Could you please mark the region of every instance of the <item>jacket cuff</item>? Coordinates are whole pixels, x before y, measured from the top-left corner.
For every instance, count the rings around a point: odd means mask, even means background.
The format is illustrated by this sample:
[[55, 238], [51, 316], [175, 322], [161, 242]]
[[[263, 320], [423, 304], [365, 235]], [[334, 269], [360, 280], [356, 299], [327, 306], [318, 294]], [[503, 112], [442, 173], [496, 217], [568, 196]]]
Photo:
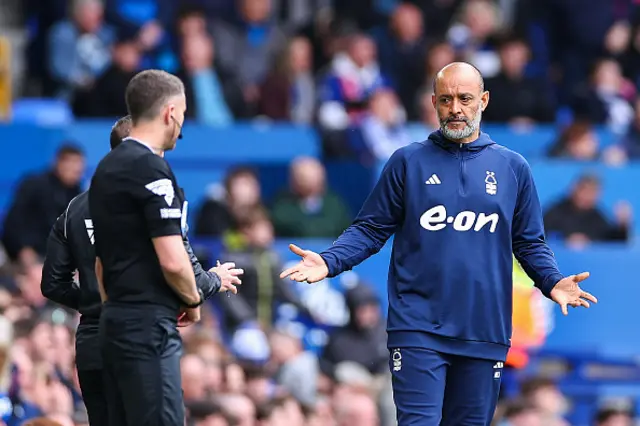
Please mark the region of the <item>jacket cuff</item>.
[[552, 274], [545, 278], [543, 282], [538, 286], [541, 291], [547, 298], [551, 299], [551, 292], [552, 290], [558, 282], [565, 278], [561, 273], [557, 272]]
[[321, 252], [320, 255], [324, 261], [327, 266], [328, 270], [328, 274], [327, 276], [328, 278], [332, 278], [336, 276], [340, 273], [338, 269], [337, 263], [334, 255], [328, 252]]

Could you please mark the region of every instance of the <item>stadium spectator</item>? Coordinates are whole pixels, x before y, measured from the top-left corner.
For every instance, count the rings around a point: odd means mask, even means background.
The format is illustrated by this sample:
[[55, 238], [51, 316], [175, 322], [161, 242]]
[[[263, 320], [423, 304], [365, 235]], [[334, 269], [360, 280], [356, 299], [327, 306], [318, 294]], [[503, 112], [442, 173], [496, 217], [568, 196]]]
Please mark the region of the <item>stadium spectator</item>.
[[280, 237], [334, 237], [340, 234], [344, 226], [350, 224], [351, 218], [346, 207], [341, 199], [326, 186], [326, 169], [316, 158], [302, 157], [294, 160], [290, 167], [290, 189], [280, 194], [274, 201], [271, 213], [276, 235]]
[[231, 426], [235, 424], [232, 419], [225, 415], [219, 404], [212, 401], [205, 400], [188, 404], [186, 407], [189, 413], [190, 423], [189, 421], [188, 426]]
[[112, 64], [97, 80], [93, 86], [87, 91], [80, 92], [81, 96], [74, 104], [75, 116], [111, 117], [122, 116], [127, 110], [123, 95], [129, 81], [140, 68], [141, 60], [141, 53], [134, 40], [127, 38], [122, 38], [115, 42], [112, 51]]
[[425, 127], [428, 132], [431, 132], [437, 129], [439, 125], [439, 122], [435, 108], [433, 107], [432, 98], [433, 93], [432, 89], [422, 91], [418, 99], [419, 107], [419, 120], [421, 124]]
[[571, 426], [562, 418], [566, 413], [568, 408], [568, 404], [567, 400], [558, 388], [554, 381], [543, 377], [538, 377], [524, 381], [521, 386], [521, 393], [524, 400], [532, 405], [537, 409], [542, 417], [542, 424], [545, 426]]
[[202, 331], [186, 338], [185, 339], [185, 354], [195, 354], [205, 363], [205, 370], [202, 377], [205, 383], [205, 387], [208, 395], [214, 395], [222, 390], [224, 383], [224, 362], [226, 362], [229, 356], [222, 346], [220, 342], [213, 337], [210, 332]]
[[4, 220], [2, 241], [9, 257], [13, 260], [19, 260], [28, 264], [35, 262], [36, 258], [45, 254], [46, 240], [52, 225], [71, 200], [81, 192], [80, 186], [84, 171], [84, 153], [74, 145], [66, 144], [61, 147], [56, 154], [55, 164], [51, 169], [44, 172], [30, 175], [23, 179], [18, 185], [15, 192], [13, 201]]
[[614, 223], [608, 220], [598, 207], [601, 189], [601, 183], [598, 177], [591, 175], [585, 175], [578, 179], [569, 196], [559, 201], [547, 210], [544, 217], [544, 221], [547, 235], [551, 238], [559, 238], [564, 240], [572, 246], [581, 247], [590, 242], [605, 241], [627, 241], [632, 217], [632, 213], [627, 203], [619, 203], [615, 209], [616, 219]]
[[498, 7], [495, 3], [488, 0], [466, 0], [462, 7], [459, 22], [454, 23], [447, 33], [447, 39], [454, 48], [458, 56], [476, 66], [485, 78], [495, 77], [500, 71], [500, 60], [496, 50], [496, 35], [501, 30], [502, 24]]
[[350, 313], [350, 323], [342, 328], [337, 330], [330, 336], [329, 341], [325, 347], [320, 360], [323, 373], [329, 376], [333, 376], [337, 365], [342, 362], [347, 361], [356, 362], [368, 370], [371, 374], [378, 375], [386, 374], [388, 370], [388, 360], [389, 356], [386, 346], [386, 337], [385, 326], [381, 316], [380, 301], [368, 284], [360, 283], [346, 293], [346, 298]]
[[350, 124], [354, 124], [365, 110], [367, 101], [373, 92], [381, 88], [390, 87], [390, 82], [387, 76], [382, 73], [378, 62], [376, 46], [371, 38], [362, 34], [352, 35], [347, 39], [345, 51], [341, 51], [334, 56], [328, 70], [321, 79], [318, 91], [320, 104], [318, 114], [318, 121], [323, 128], [334, 131], [346, 129]]
[[128, 38], [135, 38], [136, 43], [144, 54], [142, 63], [145, 68], [157, 67], [161, 65], [163, 55], [168, 54], [169, 46], [170, 30], [172, 26], [176, 5], [172, 0], [106, 0], [105, 16], [108, 23], [117, 28], [118, 32]]
[[374, 402], [371, 397], [363, 394], [346, 395], [338, 402], [336, 412], [337, 426], [350, 426], [354, 425], [363, 426], [379, 426], [377, 410]]
[[575, 121], [563, 130], [549, 152], [549, 156], [569, 159], [579, 161], [592, 161], [596, 160], [599, 154], [599, 140], [593, 128], [588, 122], [580, 121]]
[[196, 7], [188, 7], [181, 10], [176, 20], [176, 35], [179, 40], [193, 36], [208, 34], [208, 28], [207, 17], [203, 9]]
[[237, 167], [229, 171], [224, 180], [224, 187], [213, 185], [208, 197], [204, 200], [196, 217], [195, 234], [200, 237], [219, 237], [228, 231], [237, 230], [238, 215], [244, 211], [255, 207], [261, 204], [261, 189], [257, 175], [252, 169], [245, 167]]
[[626, 84], [619, 63], [611, 59], [601, 59], [594, 66], [590, 81], [577, 90], [571, 105], [577, 118], [599, 124], [606, 124], [613, 133], [621, 134], [626, 132], [633, 118], [633, 110], [625, 96]]
[[499, 53], [501, 65], [501, 72], [496, 76], [486, 80], [485, 84], [491, 95], [491, 103], [484, 114], [483, 119], [488, 122], [496, 122], [529, 125], [536, 123], [549, 123], [555, 121], [555, 109], [544, 81], [527, 77], [525, 73], [530, 54], [529, 47], [524, 40], [517, 38], [504, 39], [499, 48]]
[[248, 366], [244, 368], [246, 383], [245, 394], [259, 407], [272, 401], [278, 393], [279, 389], [274, 386], [271, 376], [264, 366]]
[[214, 126], [225, 126], [232, 123], [235, 115], [239, 116], [243, 114], [244, 105], [241, 88], [233, 76], [222, 69], [214, 66], [214, 42], [207, 33], [198, 33], [184, 36], [181, 40], [181, 69], [177, 74], [185, 84], [185, 89], [188, 100], [187, 117], [192, 118], [201, 123]]
[[400, 101], [405, 109], [413, 109], [415, 100], [415, 94], [422, 82], [424, 71], [424, 54], [426, 47], [423, 24], [423, 17], [419, 8], [413, 4], [405, 3], [400, 3], [391, 14], [388, 27], [373, 33], [377, 46], [380, 65], [382, 73], [388, 76], [396, 89]]
[[193, 402], [203, 400], [207, 397], [205, 376], [206, 367], [205, 363], [198, 355], [192, 354], [187, 354], [181, 358], [181, 365], [182, 387], [185, 404], [188, 405]]
[[115, 31], [109, 26], [104, 24], [103, 17], [103, 6], [101, 0], [73, 0], [71, 8], [71, 19], [59, 22], [51, 28], [49, 36], [48, 59], [48, 70], [52, 79], [58, 83], [58, 96], [68, 101], [74, 101], [75, 90], [85, 90], [95, 83], [96, 79], [107, 69], [111, 61], [110, 49], [115, 37]]
[[42, 276], [43, 264], [41, 259], [38, 258], [28, 262], [22, 262], [18, 267], [16, 272], [15, 283], [18, 291], [19, 299], [14, 301], [16, 305], [20, 304], [27, 309], [24, 311], [27, 315], [32, 311], [43, 313], [54, 304], [47, 301], [41, 293], [39, 284]]
[[595, 426], [632, 426], [634, 423], [633, 415], [630, 411], [626, 410], [619, 409], [613, 408], [606, 408], [601, 410], [596, 414], [595, 419]]
[[302, 405], [310, 408], [315, 406], [317, 394], [317, 378], [319, 371], [318, 361], [317, 357], [313, 354], [304, 350], [303, 344], [299, 337], [294, 336], [292, 332], [282, 331], [276, 331], [270, 334], [271, 357], [272, 363], [276, 370], [275, 378], [277, 383], [280, 385]]
[[433, 91], [433, 82], [437, 72], [448, 64], [456, 60], [456, 53], [451, 44], [443, 40], [439, 40], [431, 43], [424, 57], [425, 66], [424, 69], [424, 77], [422, 83], [422, 89], [424, 90]]
[[240, 394], [223, 394], [218, 398], [227, 416], [233, 417], [236, 421], [236, 426], [256, 426], [256, 406], [247, 396]]
[[623, 23], [633, 16], [633, 2], [626, 1], [616, 4], [606, 0], [598, 0], [589, 3], [589, 7], [574, 7], [581, 3], [563, 2], [553, 2], [548, 4], [545, 12], [555, 19], [549, 19], [546, 23], [545, 28], [548, 35], [547, 43], [554, 61], [562, 71], [562, 79], [560, 83], [561, 92], [570, 93], [580, 86], [587, 76], [590, 67], [599, 57], [611, 55], [606, 52], [611, 37], [608, 36], [616, 23]]
[[538, 409], [534, 405], [529, 402], [521, 400], [515, 400], [507, 403], [501, 420], [497, 426], [544, 426], [543, 419]]
[[393, 91], [389, 90], [378, 90], [371, 97], [369, 101], [369, 112], [360, 125], [361, 132], [368, 152], [378, 161], [386, 161], [399, 148], [407, 145], [412, 142], [405, 128], [406, 113], [400, 104], [397, 97]]
[[315, 81], [312, 73], [313, 69], [312, 46], [308, 39], [303, 37], [294, 37], [276, 63], [275, 67], [260, 87], [260, 98], [258, 108], [258, 114], [279, 121], [289, 121], [302, 124], [310, 124], [314, 121], [315, 107]]
[[222, 67], [238, 77], [244, 93], [244, 101], [254, 109], [259, 98], [259, 86], [267, 75], [272, 62], [285, 43], [285, 36], [273, 18], [271, 0], [240, 0], [237, 2], [239, 9], [240, 21], [235, 25], [221, 21], [214, 21], [213, 26], [213, 36], [216, 41], [218, 61]]
[[294, 306], [300, 312], [308, 316], [308, 311], [297, 296], [290, 282], [283, 280], [279, 277], [282, 265], [278, 255], [273, 251], [274, 233], [273, 226], [266, 212], [261, 208], [255, 208], [246, 212], [239, 217], [238, 229], [240, 237], [237, 245], [230, 244], [224, 258], [235, 263], [237, 268], [243, 268], [244, 272], [242, 292], [230, 298], [222, 298], [220, 302], [223, 308], [223, 327], [226, 331], [231, 332], [243, 324], [249, 322], [257, 322], [265, 330], [269, 330], [276, 320], [276, 310], [282, 303], [288, 303]]
[[[431, 96], [433, 93], [433, 83], [436, 73], [446, 65], [456, 60], [456, 53], [450, 44], [445, 41], [436, 41], [431, 43], [424, 57], [424, 69], [423, 78], [413, 104], [408, 106], [407, 110], [409, 119], [414, 120], [419, 119], [423, 119], [423, 114], [426, 104], [423, 102], [428, 102], [435, 118], [437, 119], [431, 100]], [[437, 120], [434, 127], [437, 128]]]
[[635, 104], [634, 118], [626, 134], [621, 138], [620, 147], [624, 152], [627, 158], [632, 160], [636, 160], [640, 159], [640, 97], [636, 99]]

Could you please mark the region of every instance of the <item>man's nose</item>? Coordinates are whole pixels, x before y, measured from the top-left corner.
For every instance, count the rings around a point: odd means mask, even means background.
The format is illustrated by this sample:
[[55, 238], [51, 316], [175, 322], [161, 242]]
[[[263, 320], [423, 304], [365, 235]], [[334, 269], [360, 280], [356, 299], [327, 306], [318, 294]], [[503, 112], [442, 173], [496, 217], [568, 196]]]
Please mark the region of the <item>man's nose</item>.
[[459, 100], [455, 99], [454, 98], [450, 104], [450, 113], [453, 115], [460, 115], [462, 112], [462, 105]]

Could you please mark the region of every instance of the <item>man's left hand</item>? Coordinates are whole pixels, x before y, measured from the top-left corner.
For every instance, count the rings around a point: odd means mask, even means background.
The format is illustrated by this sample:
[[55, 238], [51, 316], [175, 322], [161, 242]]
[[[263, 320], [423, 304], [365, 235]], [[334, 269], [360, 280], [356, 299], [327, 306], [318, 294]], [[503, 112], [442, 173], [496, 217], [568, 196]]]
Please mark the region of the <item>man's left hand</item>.
[[178, 317], [178, 322], [177, 327], [186, 327], [194, 324], [200, 321], [200, 307], [195, 308], [186, 308], [182, 311]]
[[590, 307], [589, 301], [596, 304], [598, 299], [589, 293], [584, 291], [580, 288], [579, 283], [585, 280], [590, 276], [589, 272], [584, 272], [576, 275], [572, 275], [561, 280], [554, 286], [550, 293], [552, 300], [559, 304], [564, 315], [568, 315], [568, 306], [577, 307], [582, 306], [586, 308]]

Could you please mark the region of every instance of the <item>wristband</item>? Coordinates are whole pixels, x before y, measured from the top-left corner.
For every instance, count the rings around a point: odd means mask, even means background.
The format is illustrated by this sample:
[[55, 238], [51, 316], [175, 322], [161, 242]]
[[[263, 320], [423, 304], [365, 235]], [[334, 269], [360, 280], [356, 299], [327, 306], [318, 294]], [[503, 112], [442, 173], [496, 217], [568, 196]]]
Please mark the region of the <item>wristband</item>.
[[198, 288], [197, 290], [199, 295], [200, 300], [195, 304], [190, 305], [186, 305], [187, 308], [192, 309], [196, 308], [200, 306], [204, 303], [205, 299], [204, 300], [204, 295], [201, 289]]

